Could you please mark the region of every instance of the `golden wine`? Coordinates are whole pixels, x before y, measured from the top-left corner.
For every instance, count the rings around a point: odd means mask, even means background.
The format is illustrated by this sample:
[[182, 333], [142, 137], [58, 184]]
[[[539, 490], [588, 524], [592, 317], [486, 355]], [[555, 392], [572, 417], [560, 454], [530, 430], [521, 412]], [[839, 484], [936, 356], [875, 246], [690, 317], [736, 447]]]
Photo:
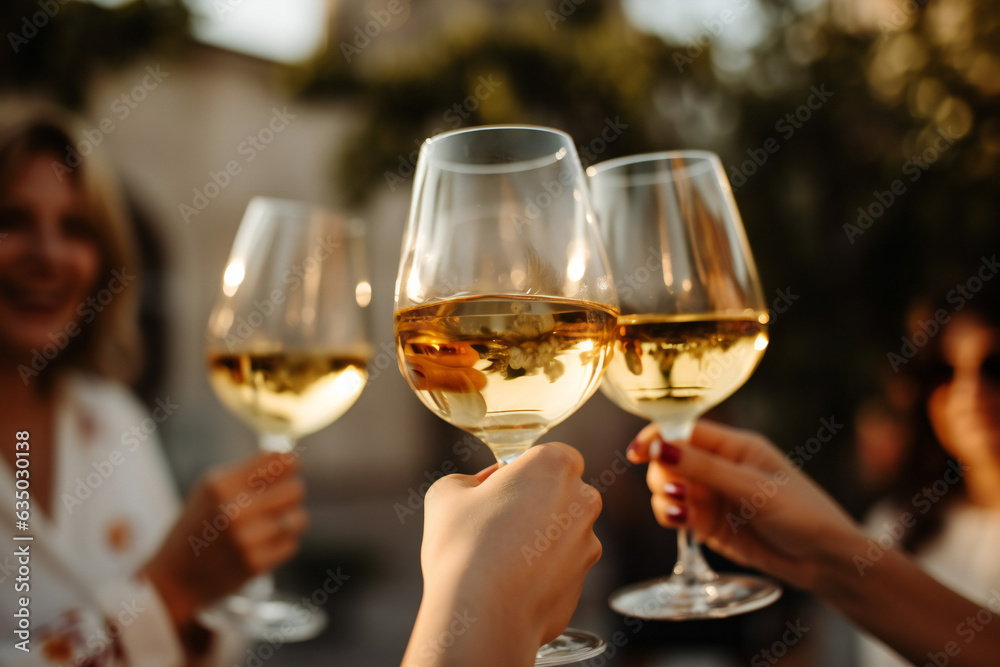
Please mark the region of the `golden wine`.
[[283, 435], [296, 439], [319, 430], [336, 420], [351, 407], [360, 395], [367, 379], [367, 354], [283, 350], [273, 352], [209, 353], [208, 358], [210, 384], [226, 407], [260, 433]]
[[619, 317], [613, 358], [606, 372], [602, 390], [618, 406], [632, 413], [660, 424], [687, 425], [736, 391], [750, 376], [762, 357], [768, 343], [767, 328], [756, 317], [718, 318], [703, 316], [632, 315]]
[[401, 310], [395, 314], [396, 345], [400, 370], [422, 402], [438, 416], [484, 440], [502, 462], [509, 462], [525, 451], [539, 436], [571, 414], [595, 392], [611, 351], [618, 312], [614, 307], [590, 302], [546, 297], [512, 296], [484, 296], [459, 298]]

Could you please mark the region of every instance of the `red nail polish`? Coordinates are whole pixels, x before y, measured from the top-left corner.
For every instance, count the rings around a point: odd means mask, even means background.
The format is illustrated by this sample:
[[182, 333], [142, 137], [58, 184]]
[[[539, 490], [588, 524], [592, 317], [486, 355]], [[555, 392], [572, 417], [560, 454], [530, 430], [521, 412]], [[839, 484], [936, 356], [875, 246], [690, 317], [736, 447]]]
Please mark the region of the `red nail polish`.
[[660, 445], [658, 455], [658, 460], [663, 463], [670, 465], [676, 465], [679, 461], [681, 454], [680, 448], [667, 442], [660, 440]]
[[684, 484], [680, 483], [666, 483], [664, 486], [664, 491], [668, 496], [677, 500], [682, 501], [686, 499], [686, 488]]
[[633, 439], [628, 445], [626, 451], [626, 457], [629, 457], [635, 454], [635, 452], [638, 446], [637, 440]]
[[667, 514], [669, 518], [673, 523], [682, 524], [686, 523], [687, 519], [687, 509], [680, 506], [673, 505], [668, 507]]

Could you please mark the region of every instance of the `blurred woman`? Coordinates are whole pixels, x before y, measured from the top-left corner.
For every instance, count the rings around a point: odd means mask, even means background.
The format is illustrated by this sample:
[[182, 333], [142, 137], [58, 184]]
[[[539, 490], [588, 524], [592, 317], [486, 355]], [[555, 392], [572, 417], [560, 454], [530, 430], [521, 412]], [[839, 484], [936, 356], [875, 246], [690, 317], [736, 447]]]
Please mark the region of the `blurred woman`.
[[0, 517], [0, 540], [22, 551], [5, 551], [2, 576], [10, 590], [0, 597], [0, 628], [8, 640], [0, 644], [0, 664], [145, 665], [217, 664], [225, 661], [228, 636], [199, 616], [200, 612], [259, 573], [270, 571], [294, 553], [306, 523], [296, 459], [270, 454], [206, 475], [182, 507], [159, 447], [156, 427], [179, 407], [165, 396], [150, 415], [133, 397], [127, 384], [140, 368], [141, 351], [136, 322], [136, 302], [140, 277], [129, 226], [112, 178], [64, 113], [44, 103], [11, 100], [0, 105], [0, 397]]
[[[914, 555], [917, 562], [939, 581], [973, 601], [986, 605], [991, 591], [1000, 588], [1000, 388], [1000, 285], [988, 283], [959, 309], [945, 302], [934, 309], [914, 312], [909, 341], [924, 342], [910, 360], [895, 360], [908, 391], [896, 391], [897, 399], [899, 456], [886, 498], [873, 509], [866, 521], [870, 533], [883, 543], [894, 544]], [[860, 664], [866, 667], [888, 667], [908, 664], [879, 642], [864, 637], [860, 646]], [[927, 335], [930, 321], [940, 326], [937, 335]]]

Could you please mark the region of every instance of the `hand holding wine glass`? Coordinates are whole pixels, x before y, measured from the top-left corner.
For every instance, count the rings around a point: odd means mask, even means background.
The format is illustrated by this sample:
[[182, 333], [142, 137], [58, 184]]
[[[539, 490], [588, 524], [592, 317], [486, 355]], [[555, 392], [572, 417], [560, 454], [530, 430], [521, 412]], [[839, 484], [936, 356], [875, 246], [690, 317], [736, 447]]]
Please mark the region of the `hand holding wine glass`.
[[[295, 553], [301, 536], [309, 522], [303, 506], [304, 486], [299, 474], [299, 460], [293, 454], [261, 453], [244, 462], [210, 470], [196, 484], [185, 504], [180, 516], [158, 550], [144, 567], [143, 572], [155, 585], [176, 626], [182, 628], [194, 622], [196, 613], [226, 596], [235, 592], [255, 576], [272, 571]], [[206, 526], [219, 522], [220, 505], [240, 513], [227, 518], [229, 524], [210, 541], [205, 539]]]
[[[768, 344], [766, 324], [768, 320], [755, 267], [728, 181], [717, 156], [703, 151], [682, 151], [625, 157], [589, 167], [593, 198], [615, 274], [630, 287], [622, 292], [615, 351], [601, 390], [620, 407], [655, 423], [670, 459], [676, 458], [675, 445], [688, 440], [697, 418], [736, 391], [751, 376]], [[611, 607], [624, 614], [657, 619], [715, 618], [750, 611], [771, 603], [779, 597], [782, 589], [767, 580], [748, 576], [718, 575], [708, 566], [678, 513], [673, 524], [678, 526], [678, 559], [671, 576], [618, 590], [611, 598]]]
[[[239, 229], [224, 273], [221, 291], [209, 321], [207, 354], [209, 381], [222, 403], [258, 433], [261, 450], [291, 454], [299, 438], [324, 428], [340, 417], [359, 397], [365, 385], [370, 348], [363, 309], [370, 294], [360, 230], [324, 210], [297, 202], [256, 197], [251, 201]], [[230, 606], [244, 617], [248, 634], [265, 639], [279, 630], [285, 641], [300, 641], [314, 636], [325, 626], [325, 616], [318, 610], [309, 611], [291, 601], [277, 598], [270, 578], [259, 578], [246, 597], [234, 598]]]
[[[570, 136], [552, 129], [524, 126], [493, 126], [449, 132], [428, 140], [421, 150], [396, 285], [395, 328], [399, 368], [420, 400], [435, 414], [485, 441], [502, 467], [525, 453], [545, 432], [568, 417], [596, 391], [611, 349], [618, 310], [615, 288], [588, 198], [583, 172]], [[604, 651], [601, 638], [574, 630], [539, 650], [538, 666], [579, 661]]]
[[[539, 645], [556, 637], [567, 624], [579, 599], [585, 574], [599, 559], [602, 547], [592, 529], [602, 505], [599, 492], [582, 481], [583, 459], [576, 450], [562, 443], [545, 443], [534, 447], [503, 469], [494, 465], [475, 475], [449, 475], [436, 482], [426, 494], [424, 533], [421, 556], [425, 592], [403, 663], [404, 667], [465, 664], [480, 667], [509, 667], [529, 663]], [[441, 629], [451, 627], [457, 616], [467, 620], [475, 617], [476, 622], [462, 623], [463, 631], [450, 638], [446, 658], [435, 651], [441, 648]], [[540, 544], [535, 531], [540, 528], [553, 534], [553, 517], [560, 517], [558, 538]]]

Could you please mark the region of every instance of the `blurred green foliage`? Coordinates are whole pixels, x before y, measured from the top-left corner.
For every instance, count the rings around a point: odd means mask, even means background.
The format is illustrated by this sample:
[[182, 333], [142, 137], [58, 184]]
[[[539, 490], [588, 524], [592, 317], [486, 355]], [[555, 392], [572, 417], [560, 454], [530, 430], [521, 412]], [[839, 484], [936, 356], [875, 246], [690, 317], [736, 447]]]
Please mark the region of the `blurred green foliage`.
[[47, 95], [74, 109], [83, 104], [91, 74], [101, 68], [121, 65], [150, 50], [164, 50], [179, 54], [190, 41], [188, 37], [189, 12], [181, 0], [152, 0], [128, 3], [113, 9], [74, 0], [6, 0], [0, 7], [0, 24], [5, 44], [0, 49], [0, 87]]

